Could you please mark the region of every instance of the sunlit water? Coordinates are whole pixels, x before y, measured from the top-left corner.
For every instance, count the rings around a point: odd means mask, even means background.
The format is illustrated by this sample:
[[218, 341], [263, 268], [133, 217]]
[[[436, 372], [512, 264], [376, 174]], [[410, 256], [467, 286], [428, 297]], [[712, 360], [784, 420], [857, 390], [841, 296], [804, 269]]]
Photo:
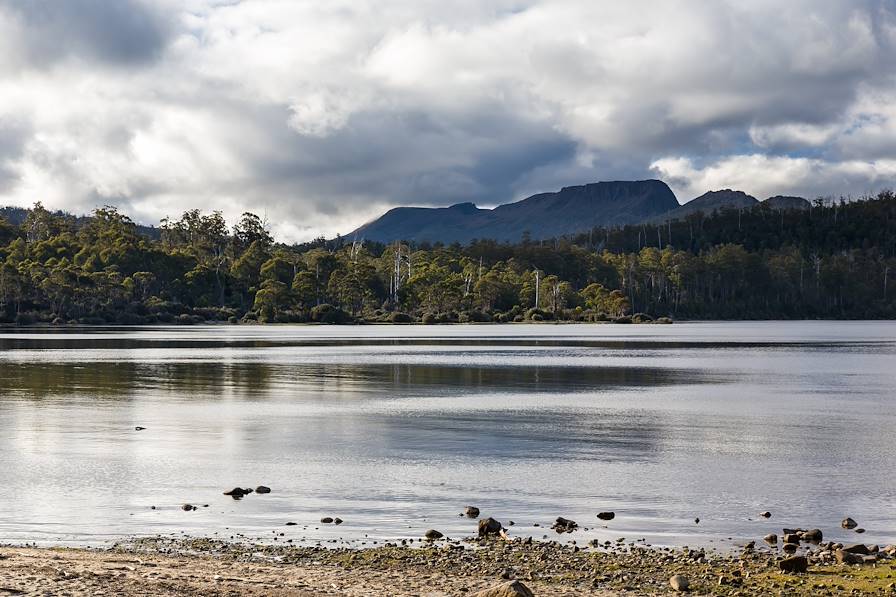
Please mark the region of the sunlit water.
[[[430, 527], [456, 538], [475, 534], [475, 522], [457, 516], [469, 504], [507, 524], [513, 535], [557, 538], [548, 527], [557, 515], [573, 519], [586, 528], [561, 540], [643, 538], [654, 544], [724, 545], [757, 538], [786, 526], [821, 527], [829, 538], [885, 543], [896, 541], [896, 322], [767, 322], [763, 323], [691, 323], [668, 326], [581, 325], [298, 327], [223, 327], [49, 330], [0, 330], [0, 543], [105, 544], [124, 537], [164, 534], [322, 543], [338, 539], [357, 546], [419, 536]], [[270, 485], [274, 492], [235, 501], [221, 493], [234, 486]], [[868, 531], [861, 537], [838, 526], [849, 515]], [[322, 515], [343, 518], [342, 526], [320, 525]], [[615, 510], [617, 519], [601, 524], [595, 514]], [[184, 502], [201, 506], [196, 512], [182, 511]], [[774, 513], [769, 521], [756, 517], [764, 509]]]

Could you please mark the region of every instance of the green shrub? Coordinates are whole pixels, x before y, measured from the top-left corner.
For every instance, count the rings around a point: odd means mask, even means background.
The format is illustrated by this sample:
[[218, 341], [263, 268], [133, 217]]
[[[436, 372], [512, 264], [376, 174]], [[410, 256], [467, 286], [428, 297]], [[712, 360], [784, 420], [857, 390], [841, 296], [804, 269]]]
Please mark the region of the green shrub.
[[395, 312], [390, 315], [389, 320], [392, 323], [413, 323], [414, 319], [411, 315], [401, 312]]
[[31, 325], [35, 323], [36, 319], [32, 313], [21, 312], [16, 315], [15, 320], [16, 325], [24, 326]]
[[315, 322], [329, 324], [343, 324], [351, 322], [351, 316], [342, 309], [327, 303], [313, 307], [311, 311], [311, 320]]

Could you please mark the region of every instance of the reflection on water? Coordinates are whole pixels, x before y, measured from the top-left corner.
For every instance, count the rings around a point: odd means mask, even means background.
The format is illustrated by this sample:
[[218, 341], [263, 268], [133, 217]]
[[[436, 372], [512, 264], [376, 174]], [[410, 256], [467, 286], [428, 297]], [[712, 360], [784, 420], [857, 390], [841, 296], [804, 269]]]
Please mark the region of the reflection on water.
[[420, 365], [411, 363], [358, 365], [338, 363], [275, 365], [259, 362], [229, 363], [211, 362], [147, 363], [125, 362], [85, 362], [79, 363], [3, 363], [3, 376], [0, 380], [0, 391], [3, 395], [39, 398], [82, 393], [126, 400], [136, 391], [153, 390], [190, 392], [185, 398], [199, 394], [216, 395], [226, 390], [247, 398], [264, 399], [286, 386], [295, 391], [299, 389], [326, 392], [333, 383], [341, 387], [352, 385], [365, 392], [403, 390], [411, 385], [419, 393], [465, 390], [501, 392], [528, 391], [542, 392], [579, 391], [617, 387], [656, 386], [680, 383], [700, 383], [700, 376], [692, 372], [641, 367], [496, 367]]
[[[470, 535], [473, 523], [456, 515], [469, 503], [502, 520], [514, 520], [513, 534], [541, 536], [552, 519], [562, 515], [590, 528], [563, 539], [645, 538], [659, 544], [704, 543], [721, 538], [752, 539], [787, 526], [820, 526], [831, 538], [850, 538], [837, 524], [849, 514], [867, 529], [865, 541], [893, 542], [896, 532], [891, 513], [896, 496], [896, 469], [891, 464], [896, 373], [896, 325], [889, 323], [776, 322], [679, 324], [672, 326], [553, 325], [416, 327], [226, 327], [0, 331], [0, 541], [97, 543], [124, 536], [183, 531], [193, 535], [271, 537], [274, 529], [301, 543], [343, 538], [353, 544], [416, 536], [432, 526], [452, 536]], [[221, 494], [226, 488], [271, 485], [273, 494], [234, 501]], [[337, 515], [347, 522], [338, 528], [316, 528], [322, 515]], [[615, 510], [618, 517], [604, 528], [594, 517], [601, 510]], [[184, 502], [210, 505], [193, 513], [179, 509]], [[773, 520], [750, 520], [761, 510], [772, 510]]]

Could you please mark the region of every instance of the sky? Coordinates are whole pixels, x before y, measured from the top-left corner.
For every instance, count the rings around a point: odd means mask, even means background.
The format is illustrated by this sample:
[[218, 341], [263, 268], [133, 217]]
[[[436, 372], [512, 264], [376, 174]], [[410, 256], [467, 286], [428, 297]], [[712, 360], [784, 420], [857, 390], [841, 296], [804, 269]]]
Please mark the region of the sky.
[[896, 186], [896, 0], [629, 0], [625, 2], [579, 0], [0, 0], [0, 204], [28, 206], [34, 203], [78, 213], [113, 204], [139, 222], [152, 224], [192, 208], [222, 211], [232, 223], [244, 210], [264, 215], [279, 239], [292, 242], [347, 232], [396, 205], [448, 205], [468, 201], [491, 206], [567, 186], [603, 180], [663, 179], [683, 203], [709, 190], [735, 188], [762, 198], [777, 194], [856, 197]]

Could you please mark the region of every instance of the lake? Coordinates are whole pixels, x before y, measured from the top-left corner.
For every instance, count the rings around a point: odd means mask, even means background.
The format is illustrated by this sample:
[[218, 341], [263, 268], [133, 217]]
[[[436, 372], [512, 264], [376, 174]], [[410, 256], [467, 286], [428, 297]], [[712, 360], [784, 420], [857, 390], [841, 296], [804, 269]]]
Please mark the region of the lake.
[[[861, 537], [838, 526], [849, 515], [868, 531], [860, 539], [867, 543], [896, 543], [896, 322], [718, 322], [663, 325], [269, 326], [36, 329], [0, 329], [0, 543], [103, 545], [124, 537], [165, 534], [361, 546], [419, 536], [430, 527], [456, 538], [475, 534], [475, 522], [457, 515], [469, 504], [507, 524], [512, 535], [559, 538], [548, 527], [557, 515], [575, 520], [586, 529], [559, 537], [562, 541], [645, 539], [652, 544], [726, 546], [793, 526], [822, 528], [826, 538], [856, 541]], [[223, 490], [269, 485], [274, 492], [232, 501]], [[341, 526], [318, 524], [323, 515], [343, 518]], [[615, 510], [617, 519], [603, 524], [595, 514]], [[201, 506], [195, 512], [182, 511], [184, 502]], [[771, 510], [770, 521], [756, 515]]]

